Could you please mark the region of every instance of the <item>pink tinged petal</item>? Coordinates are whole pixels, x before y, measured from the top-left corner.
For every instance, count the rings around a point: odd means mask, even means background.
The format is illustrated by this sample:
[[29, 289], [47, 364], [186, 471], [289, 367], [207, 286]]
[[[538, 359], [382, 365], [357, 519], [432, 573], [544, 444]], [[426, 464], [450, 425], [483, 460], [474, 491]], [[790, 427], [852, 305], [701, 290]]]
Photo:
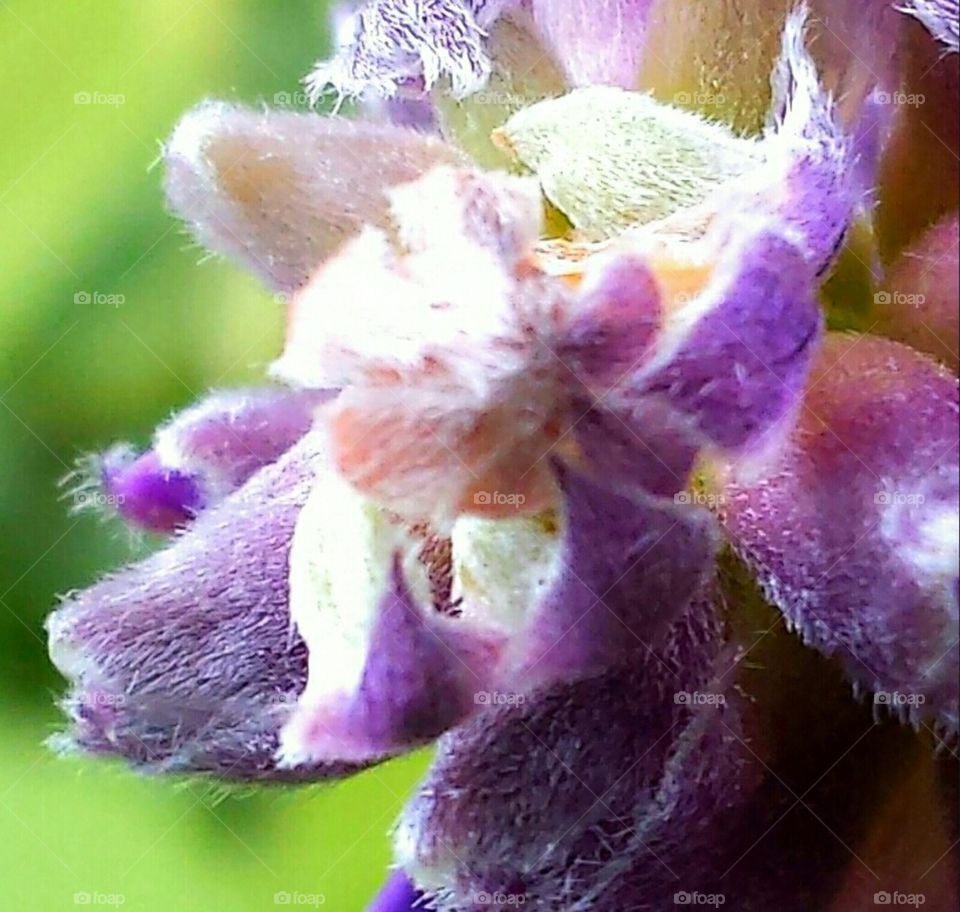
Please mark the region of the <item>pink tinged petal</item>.
[[636, 88], [647, 35], [647, 20], [654, 0], [527, 0], [534, 21], [544, 40], [564, 69], [572, 86], [607, 85], [630, 89]]
[[416, 909], [424, 907], [417, 902], [422, 898], [422, 893], [416, 889], [402, 871], [397, 871], [392, 874], [387, 883], [368, 908], [368, 912], [412, 912]]
[[415, 130], [284, 111], [261, 112], [210, 101], [196, 108], [182, 120], [165, 148], [166, 190], [170, 207], [186, 221], [199, 241], [210, 249], [227, 255], [254, 271], [271, 287], [286, 293], [302, 286], [320, 263], [366, 224], [387, 226], [387, 187], [415, 178], [436, 164], [458, 162], [459, 156], [452, 148]]
[[216, 392], [187, 409], [156, 430], [152, 448], [138, 458], [125, 447], [114, 448], [98, 460], [106, 502], [116, 505], [117, 512], [131, 524], [156, 532], [170, 532], [187, 524], [199, 511], [213, 505], [246, 482], [259, 469], [277, 460], [310, 429], [316, 408], [334, 394], [329, 392], [294, 392], [280, 387]]
[[712, 573], [714, 555], [719, 541], [714, 521], [705, 510], [637, 494], [634, 498], [617, 494], [565, 467], [556, 467], [563, 499], [563, 532], [553, 580], [530, 611], [527, 628], [512, 648], [522, 653], [518, 669], [505, 674], [525, 691], [558, 680], [574, 680], [601, 672], [618, 664], [639, 661], [653, 648], [659, 648], [668, 629], [683, 615]]
[[957, 214], [953, 214], [932, 227], [904, 252], [891, 268], [883, 284], [885, 289], [876, 294], [873, 317], [879, 321], [872, 331], [905, 343], [932, 355], [956, 372], [960, 365], [960, 231]]
[[946, 46], [949, 52], [957, 53], [960, 48], [960, 4], [955, 0], [907, 0], [898, 9], [922, 22], [931, 34]]
[[335, 384], [349, 387], [330, 409], [331, 440], [337, 468], [361, 490], [406, 516], [446, 518], [484, 504], [482, 497], [495, 491], [516, 495], [530, 512], [550, 504], [552, 480], [543, 456], [562, 432], [554, 418], [562, 403], [557, 384], [570, 374], [550, 345], [571, 306], [566, 288], [537, 276], [525, 256], [538, 236], [542, 211], [533, 181], [443, 168], [391, 193], [400, 251], [380, 232], [367, 231], [321, 271], [299, 299], [289, 344], [273, 371], [289, 381], [313, 387]]
[[957, 724], [958, 676], [958, 553], [957, 380], [924, 357], [900, 345], [873, 337], [832, 336], [815, 370], [795, 435], [776, 466], [754, 485], [731, 485], [724, 493], [724, 521], [735, 549], [755, 572], [765, 592], [808, 643], [837, 659], [856, 684], [876, 693], [878, 703], [915, 722], [928, 718], [955, 732]]
[[341, 95], [358, 96], [368, 91], [391, 97], [406, 88], [431, 87], [442, 77], [450, 78], [455, 95], [461, 97], [483, 87], [492, 70], [484, 44], [487, 27], [492, 24], [503, 9], [511, 4], [509, 0], [432, 0], [428, 4], [415, 0], [371, 0], [354, 16], [351, 40], [343, 44], [334, 59], [318, 64], [306, 81], [316, 98], [329, 86]]
[[318, 765], [293, 771], [278, 770], [274, 757], [281, 730], [307, 680], [307, 650], [291, 627], [288, 609], [288, 555], [295, 521], [323, 464], [318, 435], [309, 435], [281, 459], [255, 475], [243, 488], [201, 515], [191, 529], [168, 548], [72, 597], [48, 620], [52, 658], [72, 686], [63, 703], [72, 727], [54, 742], [60, 747], [118, 756], [147, 771], [209, 773], [227, 779], [313, 779], [346, 772], [344, 764]]

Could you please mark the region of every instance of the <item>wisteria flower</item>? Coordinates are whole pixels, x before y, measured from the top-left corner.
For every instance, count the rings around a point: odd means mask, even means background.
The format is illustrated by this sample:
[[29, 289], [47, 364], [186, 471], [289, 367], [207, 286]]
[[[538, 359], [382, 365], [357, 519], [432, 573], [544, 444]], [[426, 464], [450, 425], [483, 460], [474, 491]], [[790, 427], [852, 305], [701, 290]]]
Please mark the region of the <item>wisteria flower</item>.
[[166, 549], [68, 598], [49, 620], [52, 657], [70, 683], [61, 748], [123, 757], [140, 770], [254, 781], [312, 781], [342, 776], [437, 740], [435, 762], [394, 829], [396, 868], [373, 910], [662, 910], [684, 905], [841, 911], [897, 903], [947, 909], [958, 900], [954, 753], [958, 722], [958, 468], [956, 183], [905, 198], [900, 172], [926, 160], [906, 99], [932, 69], [943, 76], [930, 107], [956, 122], [957, 4], [863, 0], [808, 5], [667, 0], [374, 0], [338, 10], [339, 49], [307, 78], [313, 95], [357, 102], [357, 118], [204, 103], [183, 118], [165, 148], [167, 199], [202, 243], [250, 268], [286, 300], [288, 334], [268, 387], [213, 393], [160, 428], [146, 453], [116, 446], [92, 461], [95, 477], [130, 524], [174, 536]]

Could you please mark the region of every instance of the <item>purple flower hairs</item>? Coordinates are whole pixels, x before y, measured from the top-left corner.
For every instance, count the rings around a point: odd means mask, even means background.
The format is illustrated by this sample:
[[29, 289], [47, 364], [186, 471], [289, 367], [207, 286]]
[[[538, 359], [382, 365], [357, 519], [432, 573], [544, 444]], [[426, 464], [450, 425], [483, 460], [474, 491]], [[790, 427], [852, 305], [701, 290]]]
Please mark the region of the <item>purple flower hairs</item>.
[[910, 901], [943, 910], [958, 900], [955, 815], [958, 653], [957, 181], [945, 174], [931, 194], [908, 193], [904, 162], [924, 181], [924, 146], [909, 100], [931, 70], [942, 76], [926, 105], [943, 121], [956, 123], [957, 11], [955, 2], [688, 3], [673, 0], [374, 0], [337, 9], [338, 50], [306, 79], [313, 94], [357, 101], [357, 119], [205, 102], [183, 118], [164, 149], [167, 200], [203, 244], [250, 269], [287, 300], [288, 338], [264, 388], [213, 393], [160, 427], [146, 453], [117, 446], [93, 461], [93, 479], [130, 525], [173, 536], [165, 549], [67, 598], [48, 621], [52, 658], [69, 682], [59, 749], [122, 757], [139, 770], [261, 782], [306, 782], [341, 777], [434, 741], [435, 761], [394, 828], [396, 868], [371, 910], [465, 912], [504, 906], [555, 912], [669, 910], [681, 904], [835, 912]]

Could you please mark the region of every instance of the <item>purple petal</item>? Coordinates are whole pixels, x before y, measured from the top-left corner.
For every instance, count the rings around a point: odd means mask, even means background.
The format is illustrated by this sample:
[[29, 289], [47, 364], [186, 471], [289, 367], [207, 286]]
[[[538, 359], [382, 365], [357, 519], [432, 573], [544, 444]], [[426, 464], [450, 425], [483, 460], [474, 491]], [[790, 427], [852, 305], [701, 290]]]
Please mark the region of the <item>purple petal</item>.
[[521, 637], [523, 656], [519, 669], [508, 676], [523, 690], [557, 680], [571, 680], [595, 674], [619, 663], [638, 660], [660, 644], [666, 632], [684, 613], [712, 570], [717, 540], [712, 518], [705, 511], [642, 495], [632, 498], [617, 494], [569, 469], [558, 467], [558, 479], [564, 499], [564, 532], [556, 577], [530, 614], [528, 631]]
[[635, 370], [650, 349], [658, 332], [662, 329], [661, 294], [654, 272], [641, 256], [627, 254], [614, 259], [592, 273], [593, 282], [582, 289], [580, 311], [565, 334], [568, 345], [558, 353], [578, 377], [602, 394], [613, 388], [629, 373]]
[[[497, 658], [494, 646], [458, 628], [438, 612], [431, 615], [420, 608], [406, 583], [399, 557], [394, 556], [389, 589], [383, 594], [370, 640], [362, 675], [355, 692], [344, 692], [321, 702], [312, 701], [309, 689], [282, 734], [282, 763], [293, 768], [346, 759], [356, 763], [379, 759], [410, 750], [431, 741], [469, 715], [476, 708], [474, 696], [488, 681], [486, 670]], [[349, 613], [351, 606], [342, 604], [341, 610]], [[323, 644], [311, 644], [312, 648], [323, 649]]]
[[833, 335], [815, 369], [796, 432], [776, 465], [753, 485], [731, 485], [724, 493], [724, 521], [735, 549], [752, 568], [768, 596], [809, 644], [838, 659], [854, 682], [877, 695], [877, 702], [912, 720], [933, 719], [955, 731], [957, 723], [958, 677], [958, 556], [957, 381], [928, 359], [898, 344], [877, 338]]
[[536, 909], [634, 908], [615, 901], [616, 890], [632, 867], [643, 871], [646, 904], [637, 908], [655, 908], [680, 887], [673, 870], [697, 857], [701, 864], [719, 851], [712, 838], [725, 814], [745, 801], [758, 785], [757, 765], [734, 735], [741, 729], [738, 706], [724, 696], [722, 705], [696, 706], [682, 697], [702, 690], [721, 647], [717, 621], [708, 602], [701, 602], [675, 627], [662, 654], [647, 653], [632, 664], [600, 676], [534, 693], [523, 703], [489, 709], [469, 725], [442, 739], [434, 766], [402, 819], [397, 834], [398, 854], [408, 873], [445, 910], [475, 910], [486, 902]]
[[[803, 237], [811, 261], [816, 264], [818, 273], [826, 272], [840, 250], [848, 228], [862, 200], [863, 189], [854, 178], [854, 159], [851, 141], [841, 126], [834, 102], [821, 83], [816, 66], [805, 47], [806, 9], [801, 7], [789, 16], [784, 30], [782, 51], [773, 79], [774, 96], [766, 138], [770, 146], [770, 187], [777, 202], [772, 209]], [[869, 167], [867, 162], [860, 162], [861, 169]]]
[[265, 468], [221, 504], [203, 513], [191, 529], [165, 550], [69, 598], [48, 621], [51, 657], [72, 685], [64, 703], [73, 725], [58, 744], [100, 754], [118, 755], [147, 771], [212, 773], [224, 779], [312, 779], [345, 772], [343, 764], [314, 766], [291, 771], [278, 770], [274, 759], [280, 730], [307, 682], [307, 652], [301, 639], [291, 630], [288, 603], [287, 558], [296, 519], [322, 463], [320, 436], [311, 433], [276, 463]]
[[[724, 251], [707, 288], [689, 307], [702, 312], [698, 319], [686, 320], [682, 310], [677, 315], [678, 329], [667, 328], [667, 354], [641, 369], [628, 383], [624, 398], [629, 403], [633, 397], [662, 397], [676, 410], [691, 419], [704, 437], [727, 450], [741, 450], [778, 426], [797, 404], [807, 373], [810, 357], [821, 331], [821, 315], [813, 287], [811, 270], [802, 251], [776, 231], [762, 226], [756, 232], [742, 232], [720, 248]], [[651, 434], [651, 429], [636, 428], [638, 435]]]
[[154, 448], [165, 465], [200, 478], [206, 491], [213, 497], [231, 492], [244, 483], [259, 469], [275, 461], [309, 431], [317, 408], [336, 394], [332, 391], [304, 392], [268, 387], [259, 389], [231, 390], [212, 394], [179, 414], [155, 433]]
[[417, 908], [422, 908], [416, 904], [422, 896], [421, 892], [417, 890], [402, 871], [397, 871], [391, 875], [387, 883], [368, 908], [368, 912], [412, 912]]
[[955, 0], [907, 0], [902, 6], [898, 7], [901, 11], [918, 19], [929, 30], [931, 34], [945, 45], [950, 52], [957, 53], [960, 48], [960, 4]]
[[[397, 126], [413, 128], [422, 132], [437, 133], [436, 109], [429, 98], [384, 97], [374, 92], [366, 92], [359, 99], [360, 109], [363, 120], [374, 122], [387, 122]], [[335, 36], [338, 53], [348, 54], [353, 43], [357, 11], [363, 4], [357, 0], [336, 3], [331, 10], [330, 19], [331, 32]]]
[[310, 430], [316, 408], [335, 394], [331, 392], [293, 392], [282, 387], [216, 392], [180, 413], [156, 431], [152, 449], [137, 458], [125, 447], [114, 448], [100, 459], [100, 472], [107, 502], [115, 504], [118, 512], [129, 522], [152, 531], [169, 532], [185, 525], [200, 511], [216, 503], [246, 482], [255, 472], [279, 458]]
[[386, 188], [415, 178], [436, 164], [458, 162], [459, 156], [452, 148], [415, 130], [284, 111], [260, 112], [209, 101], [185, 116], [165, 148], [166, 190], [170, 206], [188, 223], [200, 242], [209, 249], [227, 254], [257, 273], [271, 287], [287, 293], [303, 285], [321, 262], [365, 224], [387, 225]]
[[636, 88], [647, 35], [647, 20], [654, 0], [527, 0], [537, 27], [567, 74], [572, 86], [608, 85], [631, 89]]
[[559, 685], [530, 694], [525, 702], [492, 707], [441, 740], [433, 768], [401, 818], [395, 837], [396, 855], [405, 872], [426, 893], [428, 906], [450, 912], [477, 912], [486, 905], [539, 911], [604, 909], [655, 912], [686, 905], [757, 912], [774, 908], [792, 912], [853, 907], [833, 904], [843, 873], [876, 889], [924, 890], [921, 875], [942, 856], [952, 836], [923, 847], [909, 865], [890, 868], [887, 856], [863, 844], [873, 837], [876, 805], [903, 780], [905, 750], [922, 762], [928, 775], [937, 771], [930, 752], [904, 739], [896, 727], [875, 725], [869, 709], [844, 698], [846, 687], [834, 667], [777, 628], [768, 610], [754, 611], [750, 591], [725, 584], [722, 592], [733, 629], [723, 629], [710, 598], [703, 596], [671, 631], [662, 650], [636, 662], [571, 685]]
[[686, 487], [696, 459], [703, 445], [703, 438], [694, 421], [677, 411], [667, 400], [645, 398], [632, 403], [629, 408], [622, 405], [615, 407], [603, 402], [599, 408], [589, 401], [575, 404], [574, 412], [582, 415], [574, 426], [573, 432], [588, 472], [613, 490], [634, 493], [639, 490], [663, 497], [673, 497]]

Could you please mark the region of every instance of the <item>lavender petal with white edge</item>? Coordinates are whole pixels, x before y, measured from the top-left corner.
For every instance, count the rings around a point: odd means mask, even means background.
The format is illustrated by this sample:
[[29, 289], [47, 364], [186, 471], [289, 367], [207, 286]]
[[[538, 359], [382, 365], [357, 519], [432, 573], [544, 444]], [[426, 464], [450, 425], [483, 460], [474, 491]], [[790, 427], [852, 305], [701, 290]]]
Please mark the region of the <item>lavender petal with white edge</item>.
[[960, 3], [956, 0], [908, 0], [902, 6], [898, 6], [899, 10], [919, 20], [933, 36], [943, 43], [950, 52], [957, 53], [960, 49]]
[[874, 170], [864, 157], [880, 154], [882, 143], [861, 145], [859, 162], [854, 154], [853, 141], [841, 125], [834, 101], [821, 84], [817, 68], [805, 44], [807, 7], [801, 5], [788, 17], [783, 36], [781, 54], [772, 80], [774, 96], [764, 139], [768, 149], [768, 165], [760, 180], [765, 186], [763, 202], [803, 238], [810, 259], [821, 275], [830, 268], [841, 248], [850, 224], [870, 201], [869, 188], [857, 182], [857, 175]]
[[527, 691], [556, 681], [580, 679], [625, 663], [640, 661], [652, 649], [659, 648], [667, 631], [682, 617], [713, 571], [713, 559], [720, 539], [713, 519], [704, 509], [638, 494], [632, 497], [618, 494], [566, 467], [556, 466], [563, 501], [562, 533], [552, 581], [529, 611], [525, 630], [511, 647], [516, 667], [504, 673], [515, 689]]
[[461, 97], [482, 88], [490, 74], [491, 64], [484, 46], [486, 29], [513, 0], [435, 0], [427, 5], [414, 0], [371, 0], [354, 15], [352, 41], [341, 47], [334, 59], [319, 63], [307, 80], [311, 94], [317, 99], [329, 86], [343, 96], [360, 96], [369, 91], [390, 97], [407, 88], [431, 87], [442, 77], [450, 77], [455, 96]]
[[565, 70], [572, 86], [611, 85], [629, 89], [636, 88], [647, 32], [647, 20], [654, 0], [525, 0], [539, 32]]
[[[495, 650], [469, 635], [457, 636], [457, 623], [426, 612], [407, 588], [398, 557], [394, 559], [390, 576], [391, 588], [383, 594], [373, 627], [361, 677], [354, 692], [345, 690], [317, 703], [309, 688], [282, 733], [280, 765], [291, 769], [345, 760], [358, 763], [383, 759], [427, 744], [469, 716], [476, 706], [475, 694], [487, 683], [484, 667], [495, 657]], [[332, 661], [322, 643], [310, 643], [318, 664]], [[348, 613], [351, 605], [341, 606]]]
[[228, 255], [253, 271], [271, 288], [286, 293], [303, 286], [318, 265], [366, 224], [387, 226], [386, 188], [413, 179], [437, 164], [458, 162], [461, 155], [441, 141], [411, 129], [287, 111], [256, 111], [218, 102], [207, 102], [184, 116], [165, 148], [166, 192], [170, 207], [186, 221], [197, 238], [206, 248]]
[[429, 568], [408, 527], [332, 475], [320, 479], [299, 517], [290, 556], [290, 615], [310, 652], [307, 686], [281, 735], [280, 764], [291, 769], [344, 759], [362, 763], [401, 753], [431, 741], [474, 711], [474, 693], [483, 688], [498, 657], [499, 637], [485, 636], [451, 616], [445, 601], [437, 599]]
[[280, 387], [264, 387], [251, 389], [236, 389], [212, 393], [177, 415], [155, 432], [153, 449], [164, 466], [199, 479], [209, 502], [222, 498], [247, 481], [257, 470], [275, 461], [310, 430], [318, 407], [335, 396], [335, 391], [296, 391]]
[[[397, 96], [385, 97], [373, 91], [362, 93], [358, 100], [360, 116], [363, 121], [392, 123], [397, 126], [413, 128], [422, 132], [437, 133], [436, 111], [431, 99]], [[330, 14], [330, 30], [335, 40], [336, 50], [334, 56], [347, 53], [354, 40], [357, 12], [364, 4], [358, 0], [342, 0], [334, 5]]]
[[754, 571], [765, 593], [807, 643], [838, 659], [853, 682], [876, 694], [879, 704], [916, 723], [928, 719], [956, 732], [958, 693], [958, 472], [957, 461], [958, 411], [956, 379], [929, 359], [899, 344], [878, 338], [832, 335], [814, 370], [799, 423], [779, 462], [754, 484], [729, 486], [723, 493], [723, 521], [735, 549]]
[[291, 627], [288, 606], [288, 555], [295, 522], [318, 473], [324, 470], [320, 434], [310, 434], [277, 462], [256, 474], [244, 487], [200, 516], [192, 528], [165, 550], [70, 597], [48, 620], [51, 657], [72, 686], [63, 703], [72, 727], [54, 743], [64, 748], [122, 757], [135, 766], [152, 772], [213, 774], [226, 780], [310, 780], [348, 772], [344, 764], [317, 765], [291, 771], [278, 769], [275, 758], [281, 728], [294, 706], [307, 680], [307, 649]]

